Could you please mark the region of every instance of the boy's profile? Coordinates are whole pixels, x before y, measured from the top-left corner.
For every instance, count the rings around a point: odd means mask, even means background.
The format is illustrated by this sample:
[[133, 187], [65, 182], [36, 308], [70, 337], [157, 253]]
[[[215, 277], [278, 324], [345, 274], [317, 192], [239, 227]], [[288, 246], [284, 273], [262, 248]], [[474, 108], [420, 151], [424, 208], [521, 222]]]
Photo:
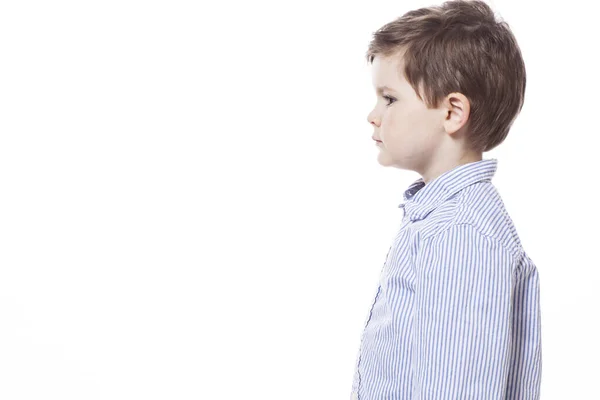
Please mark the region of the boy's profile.
[[376, 31], [367, 51], [367, 59], [371, 63], [377, 102], [368, 117], [378, 149], [380, 165], [415, 171], [422, 175], [404, 191], [402, 224], [389, 250], [381, 272], [378, 288], [362, 333], [353, 380], [351, 398], [356, 400], [539, 399], [542, 357], [539, 275], [536, 266], [526, 253], [498, 192], [491, 181], [497, 168], [497, 159], [483, 159], [482, 153], [493, 149], [505, 140], [513, 122], [523, 107], [526, 82], [525, 67], [519, 47], [507, 23], [496, 20], [493, 10], [483, 1], [458, 1], [410, 11]]

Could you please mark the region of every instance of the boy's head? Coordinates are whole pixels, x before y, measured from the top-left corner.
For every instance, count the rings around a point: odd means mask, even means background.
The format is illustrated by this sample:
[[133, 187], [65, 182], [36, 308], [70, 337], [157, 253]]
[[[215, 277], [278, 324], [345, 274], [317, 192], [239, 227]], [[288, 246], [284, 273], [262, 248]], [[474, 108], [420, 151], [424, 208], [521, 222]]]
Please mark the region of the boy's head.
[[367, 117], [374, 129], [373, 138], [379, 140], [379, 164], [417, 171], [428, 182], [453, 167], [482, 159], [482, 153], [491, 150], [504, 141], [513, 122], [523, 107], [526, 79], [525, 67], [519, 47], [506, 22], [496, 21], [493, 10], [483, 1], [445, 1], [441, 6], [434, 6], [410, 11], [376, 31], [367, 51], [367, 61], [372, 63], [372, 81], [377, 93], [377, 103]]

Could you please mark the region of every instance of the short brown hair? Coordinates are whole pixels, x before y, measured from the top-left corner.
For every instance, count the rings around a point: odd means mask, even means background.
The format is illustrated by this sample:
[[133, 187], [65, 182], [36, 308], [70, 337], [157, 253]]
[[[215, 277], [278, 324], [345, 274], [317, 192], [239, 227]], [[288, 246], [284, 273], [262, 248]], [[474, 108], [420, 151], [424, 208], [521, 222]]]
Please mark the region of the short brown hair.
[[[404, 51], [404, 75], [419, 97], [430, 108], [438, 107], [440, 101], [449, 93], [460, 92], [470, 100], [468, 144], [470, 149], [479, 152], [489, 151], [504, 141], [514, 121], [523, 107], [526, 83], [526, 71], [519, 46], [507, 23], [501, 20], [496, 22], [494, 11], [484, 2], [477, 0], [451, 0], [437, 6], [426, 7], [410, 11], [374, 32], [366, 55], [368, 63], [372, 63], [375, 56], [390, 57]], [[420, 87], [424, 89], [424, 101], [421, 94]]]

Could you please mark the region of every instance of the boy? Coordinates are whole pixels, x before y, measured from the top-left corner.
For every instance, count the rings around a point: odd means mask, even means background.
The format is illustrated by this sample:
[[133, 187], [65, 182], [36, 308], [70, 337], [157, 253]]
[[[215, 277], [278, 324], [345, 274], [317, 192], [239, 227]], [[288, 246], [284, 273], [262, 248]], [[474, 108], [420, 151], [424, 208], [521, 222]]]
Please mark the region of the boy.
[[493, 149], [505, 139], [514, 120], [523, 106], [526, 78], [525, 68], [518, 45], [507, 24], [495, 21], [494, 13], [487, 4], [479, 1], [447, 1], [441, 5], [411, 11], [376, 31], [366, 56], [372, 67], [377, 103], [369, 115], [381, 165], [416, 171], [422, 176], [404, 191], [402, 224], [389, 250], [380, 276], [378, 289], [362, 334], [354, 375], [351, 398], [358, 400], [380, 400], [539, 399], [542, 360], [539, 279], [537, 268], [523, 249], [514, 226], [492, 181], [497, 165], [497, 159], [482, 159], [482, 153]]

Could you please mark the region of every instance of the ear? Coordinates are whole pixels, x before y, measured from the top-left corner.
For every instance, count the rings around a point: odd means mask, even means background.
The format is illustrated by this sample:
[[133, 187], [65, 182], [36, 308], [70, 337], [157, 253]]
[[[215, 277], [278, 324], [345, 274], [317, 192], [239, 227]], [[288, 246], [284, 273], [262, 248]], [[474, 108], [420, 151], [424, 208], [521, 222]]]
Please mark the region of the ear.
[[445, 113], [444, 126], [446, 133], [453, 134], [467, 124], [470, 113], [470, 103], [466, 96], [458, 92], [454, 92], [446, 96], [443, 102], [443, 108]]

